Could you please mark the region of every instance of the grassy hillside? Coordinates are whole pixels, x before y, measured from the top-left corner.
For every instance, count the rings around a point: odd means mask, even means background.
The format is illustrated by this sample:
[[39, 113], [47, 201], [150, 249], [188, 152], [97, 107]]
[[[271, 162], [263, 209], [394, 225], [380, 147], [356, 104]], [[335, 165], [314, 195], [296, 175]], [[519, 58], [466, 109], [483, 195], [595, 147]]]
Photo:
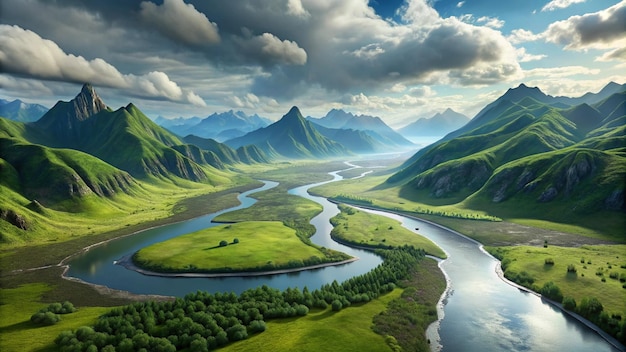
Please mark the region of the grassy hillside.
[[[384, 187], [400, 187], [401, 192], [423, 202], [438, 205], [456, 205], [465, 208], [485, 211], [497, 217], [535, 219], [567, 224], [573, 222], [595, 229], [605, 228], [618, 239], [626, 234], [615, 229], [625, 225], [626, 151], [626, 110], [623, 98], [626, 92], [618, 93], [592, 105], [585, 103], [576, 106], [560, 108], [544, 103], [552, 98], [524, 89], [513, 94], [519, 100], [498, 99], [461, 130], [455, 138], [447, 137], [417, 153], [403, 165], [403, 169], [389, 178]], [[608, 224], [598, 225], [592, 216], [601, 213]]]

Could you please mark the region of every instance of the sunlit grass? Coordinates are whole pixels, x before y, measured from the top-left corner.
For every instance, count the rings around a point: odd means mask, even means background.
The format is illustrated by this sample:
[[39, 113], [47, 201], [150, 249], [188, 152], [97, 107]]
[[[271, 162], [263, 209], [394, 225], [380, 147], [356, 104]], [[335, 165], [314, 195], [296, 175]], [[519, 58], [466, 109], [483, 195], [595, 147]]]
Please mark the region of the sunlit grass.
[[[179, 272], [192, 271], [239, 271], [280, 268], [288, 267], [291, 261], [299, 262], [302, 267], [302, 261], [317, 256], [321, 261], [325, 261], [325, 254], [318, 249], [303, 243], [296, 235], [295, 230], [284, 225], [280, 222], [260, 221], [250, 221], [233, 224], [224, 225], [195, 232], [152, 245], [137, 252], [134, 259], [143, 267], [166, 272], [175, 271]], [[228, 245], [220, 246], [221, 241], [225, 241]]]
[[51, 289], [47, 284], [30, 284], [11, 289], [0, 289], [0, 349], [7, 352], [12, 351], [57, 351], [53, 341], [62, 331], [75, 329], [81, 326], [93, 325], [98, 317], [110, 309], [105, 307], [79, 307], [77, 312], [61, 315], [61, 320], [53, 326], [38, 326], [30, 322], [30, 316], [49, 304], [39, 301], [42, 295]]
[[[568, 248], [555, 246], [548, 244], [548, 248], [524, 246], [489, 248], [490, 251], [503, 255], [508, 264], [505, 270], [518, 273], [525, 271], [535, 279], [534, 283], [539, 289], [547, 282], [552, 281], [560, 288], [564, 296], [573, 297], [579, 304], [583, 297], [596, 297], [603, 304], [605, 311], [626, 316], [626, 289], [623, 288], [624, 282], [620, 282], [619, 277], [626, 277], [626, 245], [605, 245], [583, 246], [579, 248]], [[576, 273], [568, 273], [567, 269], [570, 264], [576, 268]], [[545, 259], [553, 259], [554, 265], [546, 265]], [[616, 277], [610, 278], [611, 272]]]
[[331, 221], [335, 227], [332, 232], [332, 236], [340, 241], [353, 244], [358, 246], [377, 247], [399, 247], [405, 245], [410, 245], [416, 248], [422, 248], [429, 254], [442, 258], [447, 258], [442, 249], [430, 240], [402, 226], [400, 222], [386, 217], [357, 210], [353, 208], [342, 205], [340, 207], [341, 213], [334, 217]]

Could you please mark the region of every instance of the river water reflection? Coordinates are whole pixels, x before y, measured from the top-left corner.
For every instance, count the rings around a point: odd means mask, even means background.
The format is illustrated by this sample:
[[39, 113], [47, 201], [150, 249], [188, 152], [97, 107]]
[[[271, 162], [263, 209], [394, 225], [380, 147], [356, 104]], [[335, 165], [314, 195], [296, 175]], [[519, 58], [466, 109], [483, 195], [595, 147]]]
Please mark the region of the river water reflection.
[[[448, 253], [449, 258], [440, 265], [449, 278], [449, 293], [443, 304], [443, 316], [437, 329], [440, 345], [433, 341], [433, 347], [448, 351], [618, 351], [593, 331], [545, 303], [537, 296], [523, 292], [503, 282], [494, 272], [497, 261], [482, 251], [477, 243], [437, 226], [421, 221], [378, 211], [371, 212], [397, 219], [410, 229], [419, 228], [419, 233], [431, 239]], [[71, 258], [67, 275], [87, 282], [140, 294], [155, 294], [181, 297], [190, 292], [201, 290], [212, 292], [225, 291], [238, 293], [264, 284], [279, 289], [290, 287], [307, 287], [314, 289], [334, 280], [340, 282], [368, 271], [381, 263], [381, 259], [372, 253], [343, 246], [331, 240], [329, 234], [332, 227], [328, 220], [338, 212], [337, 207], [323, 198], [311, 196], [307, 193], [308, 189], [321, 184], [341, 180], [337, 172], [333, 172], [333, 180], [292, 189], [288, 193], [302, 196], [322, 204], [325, 210], [311, 221], [318, 230], [311, 240], [320, 245], [342, 251], [361, 259], [349, 264], [290, 274], [239, 278], [179, 278], [146, 276], [112, 263], [117, 260], [151, 244], [181, 235], [217, 225], [211, 222], [216, 216], [225, 212], [250, 206], [256, 201], [247, 195], [274, 187], [278, 184], [267, 180], [262, 188], [243, 193], [239, 196], [240, 206], [176, 224], [162, 226], [109, 242]]]

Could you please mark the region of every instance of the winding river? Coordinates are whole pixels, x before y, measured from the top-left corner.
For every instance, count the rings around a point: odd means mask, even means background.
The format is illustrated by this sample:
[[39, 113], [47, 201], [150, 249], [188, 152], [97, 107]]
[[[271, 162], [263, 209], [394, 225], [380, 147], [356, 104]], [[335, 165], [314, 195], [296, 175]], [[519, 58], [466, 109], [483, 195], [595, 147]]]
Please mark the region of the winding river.
[[[560, 311], [533, 294], [524, 292], [506, 283], [497, 276], [495, 269], [498, 262], [483, 251], [479, 244], [449, 230], [430, 223], [385, 212], [362, 209], [396, 219], [409, 229], [419, 228], [419, 233], [431, 239], [447, 252], [449, 258], [439, 264], [448, 277], [448, 290], [440, 305], [440, 320], [429, 329], [433, 350], [453, 351], [620, 351], [583, 324]], [[277, 182], [265, 181], [263, 187], [238, 195], [242, 205], [191, 220], [147, 230], [97, 246], [70, 259], [67, 275], [87, 282], [140, 294], [155, 294], [181, 297], [195, 290], [240, 292], [263, 284], [280, 289], [306, 286], [313, 289], [335, 280], [339, 282], [364, 273], [381, 263], [381, 259], [370, 252], [344, 246], [331, 240], [329, 234], [332, 227], [328, 220], [338, 212], [337, 207], [324, 198], [308, 195], [307, 189], [326, 183], [342, 179], [338, 171], [332, 173], [332, 180], [291, 189], [289, 193], [307, 198], [323, 205], [324, 211], [310, 222], [318, 229], [311, 239], [314, 243], [361, 258], [348, 264], [294, 273], [269, 276], [220, 278], [180, 278], [147, 276], [114, 264], [115, 261], [151, 244], [208, 227], [217, 226], [212, 220], [219, 214], [251, 206], [256, 201], [249, 195], [277, 186]]]

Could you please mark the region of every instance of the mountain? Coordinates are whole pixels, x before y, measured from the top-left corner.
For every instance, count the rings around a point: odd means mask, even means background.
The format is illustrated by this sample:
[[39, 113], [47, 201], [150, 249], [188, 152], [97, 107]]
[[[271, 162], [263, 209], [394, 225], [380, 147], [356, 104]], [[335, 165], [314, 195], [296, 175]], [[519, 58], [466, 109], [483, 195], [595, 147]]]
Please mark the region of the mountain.
[[[466, 207], [497, 212], [506, 210], [518, 215], [565, 222], [581, 214], [586, 215], [601, 211], [615, 211], [622, 212], [626, 210], [624, 188], [626, 181], [626, 88], [592, 104], [584, 102], [574, 106], [555, 104], [553, 99], [543, 94], [539, 89], [521, 86], [507, 92], [480, 112], [471, 122], [417, 153], [406, 162], [399, 171], [387, 180], [387, 184], [394, 184], [408, 192], [449, 204], [460, 202]], [[559, 209], [554, 213], [548, 209]]]
[[224, 174], [217, 169], [224, 169], [224, 162], [217, 157], [185, 145], [177, 136], [157, 125], [143, 114], [138, 108], [131, 103], [114, 111], [105, 105], [91, 85], [85, 84], [78, 95], [69, 102], [60, 101], [37, 122], [25, 125], [21, 134], [28, 142], [40, 144], [53, 148], [65, 148], [77, 150], [87, 153], [137, 178], [157, 177], [166, 179], [177, 177], [198, 182], [218, 183], [225, 181]]
[[243, 136], [226, 141], [225, 143], [234, 148], [238, 148], [248, 145], [255, 145], [267, 155], [271, 156], [275, 154], [283, 157], [292, 158], [319, 158], [330, 157], [349, 154], [347, 149], [340, 144], [325, 137], [316, 130], [312, 123], [304, 119], [298, 108], [294, 106], [289, 112], [278, 121], [266, 127], [250, 132]]
[[186, 136], [192, 134], [201, 137], [214, 139], [218, 141], [222, 141], [238, 137], [255, 130], [269, 125], [271, 121], [256, 114], [250, 116], [241, 111], [235, 111], [231, 110], [223, 113], [215, 113], [203, 119], [196, 118], [184, 119], [181, 118], [173, 120], [162, 119], [154, 120], [159, 124], [180, 136]]
[[32, 104], [26, 103], [18, 99], [11, 101], [0, 99], [0, 117], [4, 117], [11, 120], [22, 122], [34, 122], [41, 118], [48, 110], [46, 107], [38, 104]]
[[380, 142], [379, 139], [384, 140], [383, 136], [378, 136], [378, 138], [371, 137], [378, 134], [372, 131], [367, 132], [359, 130], [330, 128], [324, 127], [313, 123], [316, 130], [325, 137], [338, 142], [351, 152], [359, 154], [367, 154], [388, 151], [390, 147]]
[[172, 119], [169, 119], [162, 116], [159, 116], [153, 121], [157, 124], [167, 129], [176, 133], [175, 130], [183, 129], [187, 129], [199, 123], [203, 119], [195, 116], [188, 118], [180, 117]]
[[183, 140], [187, 143], [198, 147], [205, 151], [212, 152], [222, 161], [229, 164], [240, 163], [250, 164], [261, 163], [266, 163], [270, 162], [270, 158], [262, 151], [257, 147], [253, 145], [249, 145], [240, 147], [236, 150], [231, 148], [227, 145], [214, 140], [200, 137], [193, 135], [188, 135]]
[[468, 117], [449, 108], [441, 113], [437, 113], [430, 118], [427, 119], [421, 118], [397, 131], [404, 136], [410, 137], [419, 136], [443, 136], [463, 126], [470, 121]]
[[386, 124], [378, 117], [366, 115], [355, 115], [340, 109], [332, 109], [322, 118], [318, 118], [308, 117], [307, 119], [317, 125], [334, 129], [348, 130], [363, 131], [379, 143], [384, 145], [388, 148], [408, 147], [415, 146], [409, 141]]

